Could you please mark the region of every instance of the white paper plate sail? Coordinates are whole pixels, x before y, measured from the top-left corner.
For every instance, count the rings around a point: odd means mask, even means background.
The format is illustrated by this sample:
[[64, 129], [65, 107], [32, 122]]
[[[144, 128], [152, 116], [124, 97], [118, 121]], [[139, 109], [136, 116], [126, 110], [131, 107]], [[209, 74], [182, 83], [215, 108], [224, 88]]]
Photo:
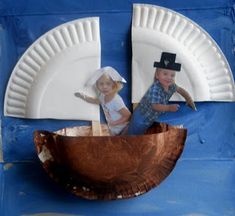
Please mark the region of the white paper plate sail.
[[[229, 65], [224, 55], [214, 40], [210, 37], [208, 33], [195, 23], [182, 15], [171, 10], [157, 6], [142, 4], [134, 4], [134, 8], [132, 24], [132, 47], [133, 51], [132, 66], [132, 103], [138, 103], [153, 81], [154, 74], [153, 61], [160, 61], [161, 52], [165, 51], [177, 53], [176, 61], [182, 64], [181, 72], [177, 73], [176, 78], [176, 83], [180, 86], [185, 87], [192, 96], [195, 101], [235, 101], [235, 92], [233, 76]], [[175, 94], [171, 100], [184, 100], [180, 96]]]
[[66, 23], [55, 28], [45, 34], [30, 46], [18, 62], [13, 71], [9, 81], [5, 95], [4, 114], [8, 116], [27, 118], [45, 118], [68, 119], [93, 120], [99, 120], [99, 107], [96, 105], [89, 104], [74, 96], [74, 92], [79, 90], [87, 92], [91, 95], [95, 93], [90, 89], [83, 90], [85, 83], [93, 71], [100, 68], [100, 45], [99, 18], [95, 17], [80, 19]]

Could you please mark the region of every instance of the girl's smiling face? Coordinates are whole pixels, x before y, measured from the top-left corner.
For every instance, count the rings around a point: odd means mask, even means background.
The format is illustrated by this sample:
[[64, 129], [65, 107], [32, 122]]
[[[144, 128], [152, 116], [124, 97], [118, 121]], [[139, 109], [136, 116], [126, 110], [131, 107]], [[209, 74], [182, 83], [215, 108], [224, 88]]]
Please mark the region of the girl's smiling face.
[[113, 80], [109, 77], [105, 75], [103, 75], [97, 80], [96, 84], [97, 88], [102, 94], [107, 95], [112, 94], [114, 89], [114, 84]]
[[175, 71], [166, 69], [157, 69], [155, 75], [155, 79], [159, 80], [159, 81], [164, 88], [169, 89], [167, 88], [175, 82]]

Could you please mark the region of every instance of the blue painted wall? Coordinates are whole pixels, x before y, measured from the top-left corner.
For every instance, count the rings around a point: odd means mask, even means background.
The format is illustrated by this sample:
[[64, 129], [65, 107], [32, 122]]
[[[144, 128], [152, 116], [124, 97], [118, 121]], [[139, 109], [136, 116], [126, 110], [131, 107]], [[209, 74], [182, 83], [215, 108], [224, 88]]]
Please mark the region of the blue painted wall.
[[[63, 127], [87, 123], [76, 121], [44, 120], [29, 120], [3, 117], [3, 105], [5, 89], [12, 70], [17, 61], [26, 49], [40, 36], [52, 28], [58, 25], [74, 19], [92, 16], [100, 16], [102, 55], [102, 66], [110, 65], [114, 67], [131, 83], [131, 26], [132, 4], [137, 2], [130, 0], [113, 1], [109, 0], [59, 0], [53, 1], [40, 0], [36, 1], [24, 0], [0, 0], [0, 103], [2, 144], [4, 161], [0, 165], [0, 215], [6, 216], [31, 215], [129, 215], [194, 216], [235, 216], [235, 103], [197, 103], [198, 112], [192, 113], [183, 103], [179, 112], [162, 116], [162, 120], [174, 124], [184, 124], [188, 129], [189, 133], [183, 154], [172, 174], [158, 187], [142, 196], [133, 199], [107, 202], [100, 201], [96, 202], [83, 200], [67, 193], [52, 182], [42, 169], [37, 159], [32, 138], [32, 132], [36, 129], [56, 130]], [[158, 5], [170, 8], [187, 16], [200, 25], [215, 39], [227, 58], [233, 71], [235, 71], [235, 0], [204, 0], [203, 2], [194, 0], [182, 1], [167, 0], [142, 1], [136, 3], [145, 3]], [[126, 102], [130, 107], [130, 86], [125, 86], [121, 93]]]

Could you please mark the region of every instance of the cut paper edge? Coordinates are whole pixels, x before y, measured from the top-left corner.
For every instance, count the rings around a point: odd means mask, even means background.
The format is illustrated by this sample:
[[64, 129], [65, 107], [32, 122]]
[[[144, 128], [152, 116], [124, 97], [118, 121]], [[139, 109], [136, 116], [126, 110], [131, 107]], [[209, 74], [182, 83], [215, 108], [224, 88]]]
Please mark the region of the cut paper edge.
[[[188, 18], [174, 11], [159, 6], [144, 4], [134, 4], [132, 22], [132, 51], [133, 55], [132, 60], [132, 103], [138, 103], [153, 82], [155, 69], [153, 66], [153, 61], [159, 61], [162, 51], [177, 53], [176, 62], [182, 64], [181, 72], [176, 73], [176, 84], [188, 90], [194, 101], [235, 101], [235, 89], [233, 75], [230, 67], [224, 55], [219, 47], [209, 34], [197, 24]], [[174, 94], [171, 100], [178, 101], [185, 100], [178, 94]]]
[[61, 25], [51, 30], [43, 35], [30, 46], [19, 60], [14, 69], [9, 80], [5, 95], [4, 108], [4, 115], [14, 117], [38, 119], [43, 118], [62, 119], [99, 120], [99, 105], [90, 104], [74, 96], [75, 91], [84, 91], [92, 96], [96, 93], [91, 89], [85, 89], [85, 84], [94, 70], [100, 68], [101, 56], [99, 24], [99, 17], [89, 17], [91, 18], [78, 19]]

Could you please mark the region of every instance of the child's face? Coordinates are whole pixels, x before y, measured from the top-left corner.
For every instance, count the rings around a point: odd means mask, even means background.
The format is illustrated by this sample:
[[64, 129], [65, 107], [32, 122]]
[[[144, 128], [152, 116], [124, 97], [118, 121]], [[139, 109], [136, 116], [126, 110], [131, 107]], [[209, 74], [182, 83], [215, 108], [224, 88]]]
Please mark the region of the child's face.
[[104, 75], [102, 76], [98, 79], [96, 84], [98, 89], [102, 94], [107, 95], [111, 94], [113, 92], [114, 84], [113, 80], [112, 80], [108, 77]]
[[163, 86], [164, 87], [168, 88], [171, 85], [175, 82], [175, 71], [166, 69], [157, 69], [155, 74], [155, 78], [159, 80], [159, 81]]

